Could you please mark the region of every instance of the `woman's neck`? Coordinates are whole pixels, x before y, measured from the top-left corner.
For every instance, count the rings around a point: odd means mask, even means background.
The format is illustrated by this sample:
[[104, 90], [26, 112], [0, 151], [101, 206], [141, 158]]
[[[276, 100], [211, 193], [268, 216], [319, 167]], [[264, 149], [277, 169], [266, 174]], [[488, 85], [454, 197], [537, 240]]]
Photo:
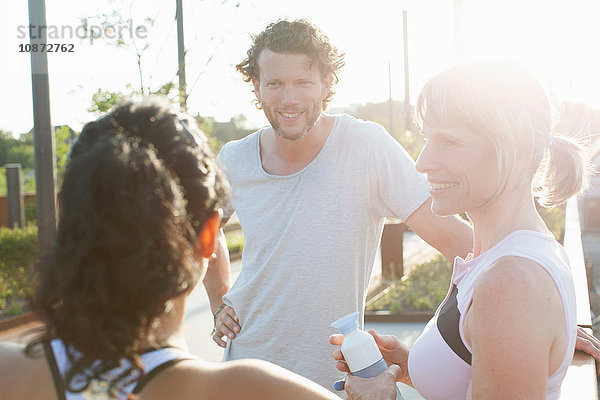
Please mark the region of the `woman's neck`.
[[477, 256], [491, 248], [512, 232], [519, 230], [530, 230], [545, 233], [549, 232], [543, 221], [537, 212], [533, 198], [530, 190], [513, 191], [506, 191], [489, 203], [477, 209], [468, 211], [468, 215], [473, 223], [474, 233], [474, 256]]
[[186, 349], [187, 347], [184, 334], [183, 323], [185, 312], [185, 306], [187, 295], [183, 295], [171, 300], [173, 305], [169, 310], [164, 312], [158, 319], [156, 327], [151, 329], [149, 336], [140, 342], [139, 349], [141, 351], [158, 346], [162, 346], [166, 345]]

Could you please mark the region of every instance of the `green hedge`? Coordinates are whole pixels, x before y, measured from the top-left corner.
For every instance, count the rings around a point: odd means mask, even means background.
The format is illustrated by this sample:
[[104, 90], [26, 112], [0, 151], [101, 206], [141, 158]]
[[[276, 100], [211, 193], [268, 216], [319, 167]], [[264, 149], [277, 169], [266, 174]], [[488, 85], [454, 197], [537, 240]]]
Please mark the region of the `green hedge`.
[[241, 230], [237, 230], [235, 231], [227, 232], [225, 235], [228, 248], [230, 254], [238, 253], [242, 251], [244, 246], [244, 238], [243, 234]]
[[31, 282], [33, 274], [33, 266], [37, 262], [38, 254], [37, 229], [36, 225], [29, 225], [22, 229], [16, 229], [0, 228], [0, 316], [5, 315], [12, 315], [21, 313], [25, 304], [25, 300], [31, 289]]
[[410, 311], [434, 311], [444, 298], [447, 293], [452, 271], [452, 267], [448, 261], [441, 255], [437, 255], [435, 258], [428, 262], [415, 266], [408, 277], [404, 280], [392, 285], [390, 290], [380, 298], [367, 306], [366, 311], [387, 310], [394, 313]]
[[536, 202], [536, 207], [540, 215], [546, 224], [548, 228], [554, 235], [556, 240], [562, 244], [564, 239], [565, 221], [565, 216], [566, 206], [565, 204], [557, 206], [550, 208], [544, 208], [540, 206]]

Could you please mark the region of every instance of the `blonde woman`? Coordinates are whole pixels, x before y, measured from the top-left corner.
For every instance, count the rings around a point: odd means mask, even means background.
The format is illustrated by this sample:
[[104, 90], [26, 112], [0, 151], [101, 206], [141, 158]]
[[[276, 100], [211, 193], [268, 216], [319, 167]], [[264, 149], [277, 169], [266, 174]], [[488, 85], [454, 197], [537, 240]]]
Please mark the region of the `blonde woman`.
[[[456, 66], [437, 74], [426, 83], [417, 103], [417, 112], [426, 144], [417, 161], [417, 169], [428, 176], [433, 213], [443, 216], [466, 212], [473, 223], [474, 233], [473, 251], [466, 259], [456, 258], [450, 288], [446, 297], [409, 352], [395, 337], [374, 335], [388, 362], [400, 365], [398, 380], [415, 387], [425, 399], [464, 400], [468, 395], [475, 399], [559, 399], [561, 383], [572, 358], [577, 336], [575, 294], [567, 254], [548, 229], [536, 210], [534, 197], [544, 206], [557, 206], [586, 187], [586, 161], [583, 148], [569, 138], [552, 133], [551, 105], [537, 79], [514, 61], [498, 60]], [[394, 379], [388, 374], [367, 384], [358, 378], [349, 377], [346, 387], [351, 399], [384, 398], [392, 393]], [[335, 335], [330, 342], [339, 344], [341, 337]], [[342, 360], [341, 354], [337, 351], [333, 357]], [[338, 369], [345, 369], [344, 363], [338, 363]]]

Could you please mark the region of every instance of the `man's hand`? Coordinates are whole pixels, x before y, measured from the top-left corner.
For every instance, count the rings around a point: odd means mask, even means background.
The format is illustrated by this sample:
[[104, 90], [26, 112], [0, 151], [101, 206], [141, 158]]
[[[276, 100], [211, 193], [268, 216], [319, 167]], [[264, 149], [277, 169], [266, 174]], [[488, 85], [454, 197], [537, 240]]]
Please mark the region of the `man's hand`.
[[357, 377], [352, 375], [348, 375], [346, 380], [345, 389], [349, 399], [354, 400], [394, 400], [396, 397], [396, 383], [401, 373], [401, 369], [398, 365], [392, 364], [388, 369], [376, 377], [367, 379]]
[[237, 333], [239, 333], [241, 328], [239, 324], [239, 320], [234, 309], [231, 307], [226, 305], [215, 314], [215, 329], [212, 338], [219, 346], [225, 348], [227, 343], [222, 339], [225, 336], [231, 340], [235, 338]]
[[579, 327], [577, 329], [577, 336], [575, 350], [579, 350], [584, 352], [592, 356], [596, 361], [596, 365], [597, 375], [600, 375], [600, 342], [597, 338], [592, 335], [587, 333], [583, 328]]

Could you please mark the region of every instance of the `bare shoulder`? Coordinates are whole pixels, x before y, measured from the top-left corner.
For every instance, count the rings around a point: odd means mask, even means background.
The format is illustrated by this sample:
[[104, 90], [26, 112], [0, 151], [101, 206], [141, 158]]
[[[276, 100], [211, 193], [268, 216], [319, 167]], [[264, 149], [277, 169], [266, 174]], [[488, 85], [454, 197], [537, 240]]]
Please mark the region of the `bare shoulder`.
[[540, 294], [547, 293], [548, 290], [558, 293], [556, 287], [552, 278], [545, 268], [530, 259], [514, 256], [505, 256], [498, 259], [487, 271], [483, 272], [475, 284], [475, 291], [479, 288], [483, 288], [494, 291], [519, 292], [526, 291], [533, 294]]
[[54, 387], [49, 368], [46, 360], [41, 350], [30, 355], [25, 354], [25, 346], [21, 344], [10, 342], [0, 342], [0, 377], [0, 393], [12, 399], [53, 399], [55, 395]]
[[562, 304], [560, 296], [553, 280], [544, 267], [530, 260], [511, 256], [499, 258], [488, 270], [482, 272], [475, 283], [471, 306], [465, 318], [465, 331], [469, 338], [473, 351], [473, 397], [488, 398], [491, 392], [498, 398], [545, 398], [548, 376], [559, 367], [565, 355], [566, 344]]
[[290, 371], [268, 362], [259, 360], [240, 360], [221, 364], [221, 376], [217, 379], [224, 384], [235, 384], [234, 393], [248, 399], [286, 399], [290, 400], [311, 399], [325, 399], [340, 400], [337, 396], [316, 383]]
[[170, 398], [186, 399], [199, 398], [208, 398], [207, 396], [213, 383], [215, 368], [210, 364], [195, 360], [186, 360], [166, 369], [158, 374], [148, 382], [140, 394], [141, 399], [148, 400]]
[[552, 278], [545, 268], [531, 260], [513, 256], [507, 256], [499, 259], [486, 271], [482, 273], [475, 283], [473, 295], [473, 305], [480, 305], [476, 309], [487, 314], [491, 318], [511, 320], [516, 324], [522, 324], [523, 327], [527, 326], [531, 329], [536, 328], [547, 333], [555, 333], [558, 327], [562, 326], [563, 308], [559, 292]]
[[275, 398], [280, 399], [339, 399], [331, 393], [317, 384], [277, 366], [260, 360], [242, 360], [216, 364], [194, 360], [182, 362], [160, 373], [146, 387], [139, 396], [144, 400], [149, 400], [169, 398], [188, 399], [208, 398], [213, 399], [219, 399], [242, 398], [252, 400]]

